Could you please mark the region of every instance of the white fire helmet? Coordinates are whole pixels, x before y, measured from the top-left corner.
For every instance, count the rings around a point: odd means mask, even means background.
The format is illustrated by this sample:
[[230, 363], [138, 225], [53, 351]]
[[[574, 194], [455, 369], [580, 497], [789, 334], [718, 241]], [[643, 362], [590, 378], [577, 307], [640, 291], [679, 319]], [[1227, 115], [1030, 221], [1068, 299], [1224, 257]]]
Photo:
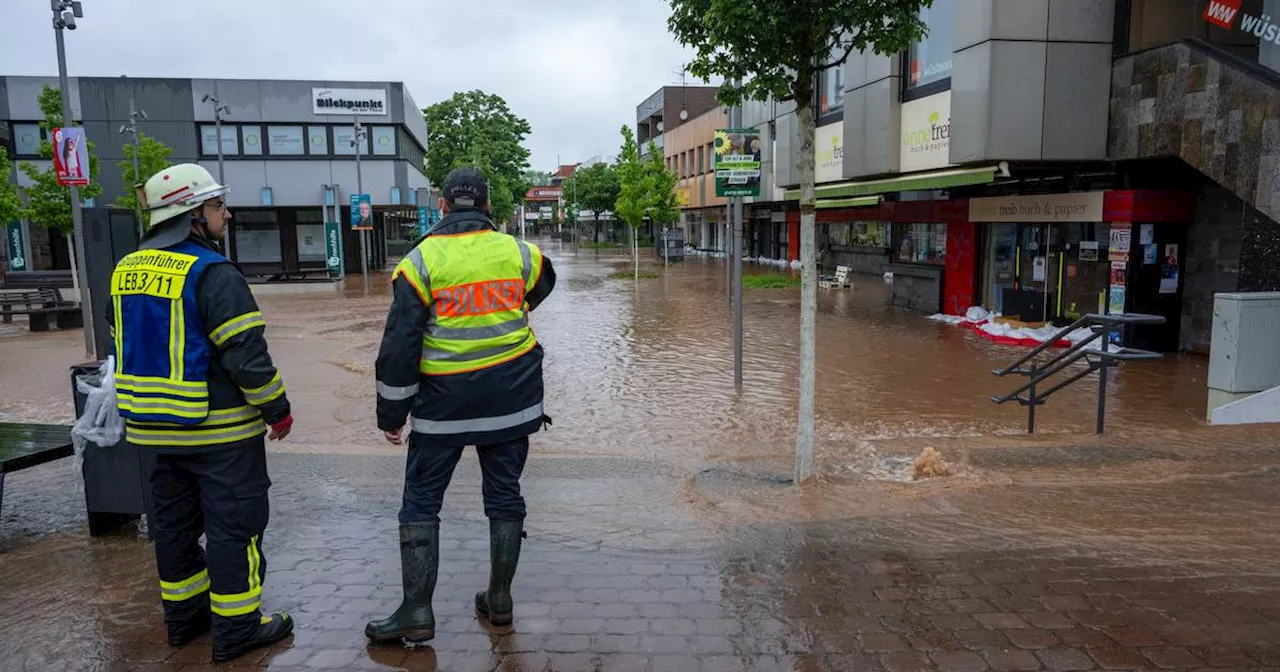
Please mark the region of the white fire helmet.
[[198, 164], [185, 163], [168, 167], [152, 176], [138, 191], [139, 201], [143, 209], [150, 214], [148, 233], [183, 214], [195, 209], [205, 202], [228, 193], [229, 188], [218, 183], [208, 171]]

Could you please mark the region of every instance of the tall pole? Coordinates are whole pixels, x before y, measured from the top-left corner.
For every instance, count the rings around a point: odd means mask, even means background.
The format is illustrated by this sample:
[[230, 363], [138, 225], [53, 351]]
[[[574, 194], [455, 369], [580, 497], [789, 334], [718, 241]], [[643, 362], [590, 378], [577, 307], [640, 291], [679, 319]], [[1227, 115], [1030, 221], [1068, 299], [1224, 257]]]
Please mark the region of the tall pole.
[[[212, 102], [214, 106], [215, 128], [215, 139], [218, 170], [218, 180], [221, 185], [226, 185], [224, 165], [222, 123], [223, 114], [229, 109], [216, 97], [206, 94], [203, 100]], [[230, 256], [229, 237], [229, 227], [224, 227], [222, 238], [223, 253]]]
[[[733, 203], [734, 250], [735, 254], [734, 266], [734, 374], [735, 386], [740, 390], [743, 384], [743, 214], [743, 196], [737, 196], [732, 199]], [[743, 124], [743, 108], [740, 104], [732, 108], [732, 118], [729, 126], [738, 130]], [[739, 82], [735, 81], [735, 86], [740, 86]]]
[[732, 245], [733, 241], [732, 228], [732, 197], [726, 198], [725, 215], [723, 231], [723, 248], [725, 253], [726, 303], [727, 307], [732, 307], [733, 295], [732, 270]]
[[[134, 95], [130, 93], [129, 103], [130, 107], [130, 120], [128, 128], [133, 141], [132, 158], [132, 165], [135, 183], [141, 183], [145, 180], [140, 174], [139, 163], [139, 145], [137, 123], [137, 112]], [[145, 233], [140, 199], [135, 199], [135, 214], [140, 238]], [[133, 185], [125, 185], [125, 188], [129, 188]]]
[[[73, 223], [73, 254], [79, 261], [75, 272], [79, 286], [85, 348], [86, 354], [90, 356], [96, 356], [92, 302], [87, 276], [83, 220], [78, 188], [74, 185], [69, 187], [69, 194]], [[61, 6], [54, 9], [54, 23], [64, 126], [70, 126], [73, 122], [72, 118], [63, 33], [65, 24], [61, 15]]]
[[[363, 147], [362, 141], [364, 132], [363, 128], [356, 116], [353, 121], [353, 133], [352, 144], [354, 148], [357, 176], [357, 194], [363, 194], [361, 165], [360, 158]], [[360, 230], [361, 266], [365, 293], [370, 290], [370, 281], [368, 267], [368, 230]]]

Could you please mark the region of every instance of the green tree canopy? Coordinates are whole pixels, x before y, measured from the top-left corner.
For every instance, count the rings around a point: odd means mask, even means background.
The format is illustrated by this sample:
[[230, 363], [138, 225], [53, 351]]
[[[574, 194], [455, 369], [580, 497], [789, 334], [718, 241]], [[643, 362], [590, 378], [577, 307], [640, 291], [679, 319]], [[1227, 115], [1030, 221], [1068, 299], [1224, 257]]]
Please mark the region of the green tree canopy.
[[676, 190], [678, 179], [677, 175], [666, 168], [663, 154], [654, 141], [650, 140], [647, 149], [647, 159], [644, 166], [649, 178], [650, 191], [647, 212], [652, 221], [659, 225], [668, 225], [676, 223], [680, 217], [679, 200]]
[[630, 226], [632, 233], [632, 248], [635, 277], [639, 279], [638, 258], [638, 230], [643, 223], [651, 206], [654, 176], [639, 157], [638, 148], [633, 131], [629, 126], [623, 124], [621, 131], [623, 142], [618, 160], [619, 194], [614, 209], [615, 215]]
[[[34, 164], [24, 161], [19, 167], [34, 184], [24, 189], [28, 202], [21, 215], [31, 222], [64, 234], [70, 234], [74, 228], [69, 188], [58, 184], [56, 171], [53, 165], [42, 171]], [[63, 126], [62, 104], [59, 90], [45, 85], [37, 101], [44, 117], [40, 125], [47, 135], [52, 135], [52, 129]], [[87, 142], [90, 177], [99, 175], [98, 161], [95, 150], [95, 143]], [[101, 184], [92, 181], [87, 185], [79, 188], [80, 198], [96, 198], [101, 192]], [[52, 162], [54, 149], [51, 141], [45, 138], [40, 145], [40, 156]]]
[[602, 212], [612, 210], [615, 206], [620, 191], [618, 172], [614, 166], [606, 163], [597, 163], [577, 170], [563, 185], [565, 202], [576, 202], [582, 210], [589, 211], [598, 216]]
[[524, 181], [532, 187], [537, 186], [550, 186], [552, 183], [552, 175], [550, 172], [534, 170], [525, 170], [522, 174]]
[[[125, 159], [119, 162], [125, 193], [115, 202], [118, 207], [134, 209], [138, 206], [134, 185], [144, 182], [171, 165], [167, 157], [173, 152], [170, 147], [138, 130], [136, 146], [130, 143], [124, 146]], [[138, 174], [134, 175], [133, 158], [135, 150], [138, 156]], [[149, 217], [148, 213], [142, 213], [144, 230]]]
[[15, 185], [12, 180], [13, 169], [5, 147], [0, 147], [0, 225], [19, 219], [22, 215], [23, 206]]
[[529, 151], [521, 144], [531, 131], [528, 122], [512, 113], [503, 98], [477, 90], [455, 93], [451, 98], [425, 108], [423, 112], [428, 131], [427, 175], [435, 186], [442, 186], [449, 172], [458, 167], [473, 166], [480, 170], [489, 182], [491, 214], [495, 222], [505, 222], [514, 215], [516, 203], [521, 202], [529, 186], [524, 174], [529, 168]]

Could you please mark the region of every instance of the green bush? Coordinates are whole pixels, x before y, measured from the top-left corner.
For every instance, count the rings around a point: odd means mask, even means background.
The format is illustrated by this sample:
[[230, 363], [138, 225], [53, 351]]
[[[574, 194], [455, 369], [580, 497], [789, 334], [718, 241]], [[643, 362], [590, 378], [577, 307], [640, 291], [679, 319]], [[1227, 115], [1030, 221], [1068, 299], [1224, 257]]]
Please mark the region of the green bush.
[[743, 275], [743, 284], [744, 288], [763, 289], [792, 288], [800, 286], [801, 282], [799, 277], [781, 274], [763, 274], [759, 275]]

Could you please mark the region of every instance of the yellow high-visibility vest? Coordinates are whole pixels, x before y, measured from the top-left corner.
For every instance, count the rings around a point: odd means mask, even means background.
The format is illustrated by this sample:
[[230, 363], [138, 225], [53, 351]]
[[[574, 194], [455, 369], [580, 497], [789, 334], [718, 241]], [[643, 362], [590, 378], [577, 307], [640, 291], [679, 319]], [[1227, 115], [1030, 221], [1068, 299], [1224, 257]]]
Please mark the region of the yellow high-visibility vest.
[[415, 289], [431, 314], [424, 340], [420, 368], [422, 375], [447, 375], [479, 370], [498, 365], [527, 353], [538, 344], [530, 325], [525, 297], [537, 282], [542, 270], [542, 254], [535, 245], [492, 230], [482, 230], [455, 234], [430, 235], [410, 252], [396, 267], [393, 277], [404, 277]]

